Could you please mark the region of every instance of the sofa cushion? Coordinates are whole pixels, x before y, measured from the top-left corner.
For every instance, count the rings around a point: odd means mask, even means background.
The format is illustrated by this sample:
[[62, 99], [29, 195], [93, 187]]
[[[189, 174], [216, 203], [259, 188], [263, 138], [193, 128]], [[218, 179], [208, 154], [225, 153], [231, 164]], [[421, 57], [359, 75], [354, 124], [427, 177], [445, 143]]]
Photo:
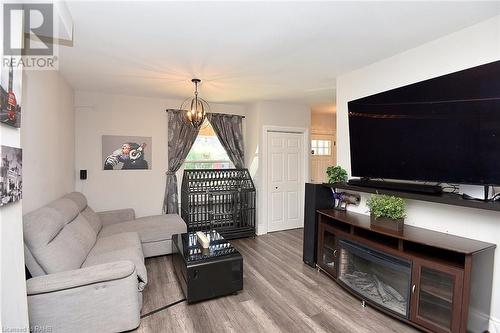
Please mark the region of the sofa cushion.
[[81, 193], [79, 192], [72, 192], [63, 196], [63, 198], [65, 198], [71, 200], [77, 205], [80, 212], [82, 212], [87, 206], [88, 205], [86, 197]]
[[55, 273], [67, 270], [76, 269], [80, 267], [96, 242], [96, 234], [82, 215], [78, 215], [75, 219], [66, 225], [59, 233], [56, 237], [45, 246], [30, 249], [36, 260], [47, 273]]
[[139, 290], [142, 291], [147, 283], [147, 274], [141, 245], [139, 237], [137, 233], [129, 232], [103, 237], [99, 237], [95, 245], [88, 255], [82, 267], [86, 267], [101, 264], [122, 260], [130, 260], [136, 267], [137, 274], [139, 279]]
[[27, 268], [32, 277], [42, 276], [47, 274], [36, 260], [30, 250], [25, 243], [24, 245], [24, 249], [25, 265]]
[[97, 235], [98, 234], [102, 228], [102, 223], [97, 213], [95, 213], [88, 205], [81, 213], [85, 218], [88, 222], [90, 226], [94, 229]]
[[72, 201], [76, 204], [79, 210], [84, 217], [95, 231], [97, 234], [102, 229], [102, 223], [98, 215], [88, 205], [87, 199], [82, 193], [78, 192], [73, 192], [68, 194], [63, 197]]
[[23, 225], [24, 239], [30, 248], [34, 248], [46, 245], [58, 234], [65, 225], [73, 220], [79, 213], [78, 206], [72, 201], [68, 199], [59, 199], [47, 205], [28, 214], [23, 217]]
[[175, 214], [167, 214], [165, 215], [161, 215], [144, 217], [134, 220], [105, 226], [98, 235], [98, 237], [103, 237], [128, 232], [137, 232], [139, 235], [142, 243], [156, 242], [166, 240], [170, 240], [173, 234], [183, 233], [186, 232], [186, 225], [179, 215]]
[[[28, 214], [23, 218], [24, 240], [34, 259], [41, 267], [46, 274], [55, 273], [67, 270], [76, 269], [81, 266], [90, 250], [95, 244], [97, 234], [82, 215], [79, 215], [79, 208], [71, 199], [63, 198], [53, 202], [48, 205]], [[32, 261], [27, 261], [28, 264]]]

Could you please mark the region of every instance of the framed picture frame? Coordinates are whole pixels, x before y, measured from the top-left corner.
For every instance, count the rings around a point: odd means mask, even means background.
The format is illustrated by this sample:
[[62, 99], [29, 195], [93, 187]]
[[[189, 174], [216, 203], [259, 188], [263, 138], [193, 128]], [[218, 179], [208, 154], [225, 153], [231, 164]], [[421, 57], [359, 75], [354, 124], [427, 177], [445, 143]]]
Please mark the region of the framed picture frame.
[[103, 170], [147, 170], [152, 168], [152, 137], [125, 136], [107, 135], [102, 135], [102, 160]]
[[23, 183], [22, 176], [22, 149], [3, 145], [0, 148], [0, 207], [21, 200], [22, 196], [22, 187]]
[[2, 59], [8, 60], [3, 62], [0, 68], [0, 123], [6, 125], [16, 128], [21, 128], [21, 112], [22, 90], [22, 80], [23, 72], [22, 67], [13, 68], [12, 59], [2, 57]]

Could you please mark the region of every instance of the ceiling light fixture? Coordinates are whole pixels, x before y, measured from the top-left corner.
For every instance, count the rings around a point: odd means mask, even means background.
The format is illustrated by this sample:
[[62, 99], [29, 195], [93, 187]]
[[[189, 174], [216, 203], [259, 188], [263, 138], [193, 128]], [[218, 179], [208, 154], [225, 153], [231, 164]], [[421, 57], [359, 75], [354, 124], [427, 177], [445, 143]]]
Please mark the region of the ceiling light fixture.
[[194, 97], [190, 97], [185, 100], [181, 105], [180, 110], [186, 111], [186, 121], [190, 123], [193, 127], [198, 129], [203, 123], [206, 117], [206, 115], [210, 110], [209, 104], [203, 99], [198, 96], [198, 86], [201, 82], [201, 80], [195, 78], [190, 81], [193, 82], [195, 86]]

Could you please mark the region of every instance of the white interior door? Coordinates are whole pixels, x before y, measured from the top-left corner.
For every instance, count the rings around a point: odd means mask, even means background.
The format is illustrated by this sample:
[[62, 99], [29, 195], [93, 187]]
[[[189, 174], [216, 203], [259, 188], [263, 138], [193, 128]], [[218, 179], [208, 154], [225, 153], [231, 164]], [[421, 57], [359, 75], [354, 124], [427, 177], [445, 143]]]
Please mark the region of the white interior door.
[[303, 223], [303, 206], [304, 172], [303, 158], [304, 154], [303, 139], [303, 134], [295, 133], [269, 132], [267, 143], [267, 193], [268, 197], [267, 204], [268, 232], [302, 227]]
[[310, 161], [311, 165], [311, 181], [316, 183], [320, 183], [327, 182], [326, 169], [330, 166], [336, 165], [336, 156], [335, 137], [334, 135], [318, 134], [312, 134], [311, 137], [311, 157]]

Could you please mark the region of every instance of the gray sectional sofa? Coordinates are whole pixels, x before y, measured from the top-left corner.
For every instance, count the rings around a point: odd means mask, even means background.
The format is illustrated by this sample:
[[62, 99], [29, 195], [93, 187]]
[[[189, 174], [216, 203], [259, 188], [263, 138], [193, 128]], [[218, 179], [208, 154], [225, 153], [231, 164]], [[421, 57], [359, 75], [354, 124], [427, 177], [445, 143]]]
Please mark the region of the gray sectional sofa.
[[142, 302], [142, 291], [147, 284], [147, 273], [143, 258], [171, 253], [171, 234], [186, 232], [186, 224], [177, 214], [171, 214], [145, 217], [136, 219], [133, 209], [127, 209], [96, 213], [88, 206], [84, 194], [73, 192], [43, 207], [24, 216], [23, 221], [26, 266], [33, 277], [27, 281], [29, 317], [31, 327], [46, 327], [55, 332], [116, 332], [134, 329], [139, 325]]

